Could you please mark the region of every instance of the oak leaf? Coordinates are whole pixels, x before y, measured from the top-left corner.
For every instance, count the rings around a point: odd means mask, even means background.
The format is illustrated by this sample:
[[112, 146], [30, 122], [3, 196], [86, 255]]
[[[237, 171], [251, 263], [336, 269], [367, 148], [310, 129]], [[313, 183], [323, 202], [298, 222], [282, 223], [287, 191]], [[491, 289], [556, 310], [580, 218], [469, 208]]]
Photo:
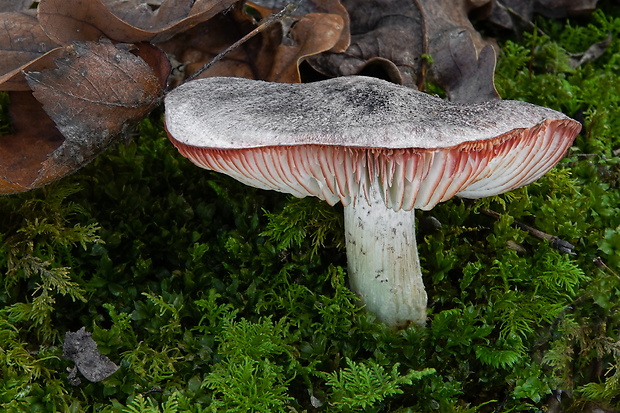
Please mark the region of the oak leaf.
[[[482, 38], [472, 25], [468, 17], [474, 13], [484, 16], [490, 10], [491, 0], [372, 0], [361, 3], [351, 0], [342, 0], [350, 15], [352, 37], [350, 47], [343, 54], [325, 53], [308, 59], [313, 68], [328, 76], [338, 76], [371, 73], [378, 65], [391, 81], [413, 87], [422, 87], [429, 72], [434, 81], [444, 88], [451, 100], [472, 101], [480, 98], [480, 94], [471, 94], [472, 90], [481, 91], [485, 99], [498, 99], [492, 76], [495, 64], [494, 53], [488, 49], [482, 52], [490, 43]], [[427, 56], [433, 60], [428, 64]], [[475, 86], [468, 83], [475, 82]]]

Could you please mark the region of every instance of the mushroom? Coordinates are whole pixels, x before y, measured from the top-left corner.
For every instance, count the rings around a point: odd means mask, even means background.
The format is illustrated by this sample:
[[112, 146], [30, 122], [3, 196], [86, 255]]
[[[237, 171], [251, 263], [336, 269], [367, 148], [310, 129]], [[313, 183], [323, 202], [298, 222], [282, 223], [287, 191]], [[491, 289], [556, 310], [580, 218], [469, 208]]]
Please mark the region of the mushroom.
[[415, 236], [415, 209], [428, 210], [456, 195], [467, 198], [479, 198], [509, 191], [537, 180], [562, 158], [581, 128], [579, 123], [556, 111], [519, 101], [495, 101], [468, 105], [451, 103], [416, 90], [373, 78], [354, 76], [304, 84], [273, 83], [237, 78], [207, 78], [186, 83], [167, 94], [165, 120], [170, 139], [180, 152], [198, 166], [226, 174], [250, 186], [288, 193], [297, 197], [316, 196], [332, 205], [341, 202], [344, 206], [347, 256], [350, 286], [376, 318], [394, 328], [412, 324], [425, 325], [427, 297], [423, 283]]

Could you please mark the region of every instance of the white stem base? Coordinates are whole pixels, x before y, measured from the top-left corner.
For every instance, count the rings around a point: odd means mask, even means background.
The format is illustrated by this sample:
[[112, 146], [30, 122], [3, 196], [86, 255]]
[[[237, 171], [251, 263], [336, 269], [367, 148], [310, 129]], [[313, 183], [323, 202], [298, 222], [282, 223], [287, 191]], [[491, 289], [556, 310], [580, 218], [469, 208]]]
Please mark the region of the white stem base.
[[408, 211], [387, 209], [381, 200], [372, 201], [372, 205], [368, 205], [364, 200], [358, 200], [357, 205], [349, 205], [344, 208], [344, 223], [346, 234], [346, 246], [351, 289], [361, 298], [367, 310], [374, 314], [382, 322], [392, 327], [405, 327], [410, 324], [425, 325], [427, 297], [423, 283], [415, 236], [415, 210]]

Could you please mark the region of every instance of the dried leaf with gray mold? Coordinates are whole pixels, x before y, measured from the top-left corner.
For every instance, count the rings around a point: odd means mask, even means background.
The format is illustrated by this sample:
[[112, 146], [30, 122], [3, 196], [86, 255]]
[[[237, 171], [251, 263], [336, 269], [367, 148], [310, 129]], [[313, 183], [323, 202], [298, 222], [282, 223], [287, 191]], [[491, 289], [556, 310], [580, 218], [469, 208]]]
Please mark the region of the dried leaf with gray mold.
[[[86, 331], [84, 326], [76, 332], [67, 332], [65, 336], [65, 341], [63, 345], [63, 356], [68, 359], [74, 362], [77, 369], [85, 378], [92, 382], [98, 382], [103, 380], [110, 376], [117, 371], [119, 367], [108, 358], [100, 353], [95, 342], [91, 337], [91, 333]], [[76, 385], [80, 383], [79, 379], [76, 376], [75, 371], [72, 371], [68, 377], [71, 382]]]
[[124, 49], [109, 42], [77, 42], [66, 49], [71, 53], [55, 61], [56, 68], [26, 74], [26, 78], [37, 100], [42, 104], [45, 111], [54, 121], [66, 140], [39, 166], [37, 179], [27, 186], [31, 188], [41, 186], [75, 171], [89, 162], [104, 150], [122, 134], [158, 105], [163, 94], [162, 83], [153, 70], [143, 59]]

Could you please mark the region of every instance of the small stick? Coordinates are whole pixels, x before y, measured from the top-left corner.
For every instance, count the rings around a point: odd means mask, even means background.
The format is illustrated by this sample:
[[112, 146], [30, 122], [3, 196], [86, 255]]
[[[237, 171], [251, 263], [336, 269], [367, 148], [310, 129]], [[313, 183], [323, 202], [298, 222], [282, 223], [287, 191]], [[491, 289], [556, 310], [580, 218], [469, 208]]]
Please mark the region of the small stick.
[[220, 60], [226, 55], [256, 35], [264, 31], [275, 23], [288, 16], [295, 11], [296, 7], [294, 4], [289, 4], [279, 12], [265, 19], [260, 25], [223, 51], [217, 55], [209, 62], [203, 66], [186, 79], [184, 83], [193, 80]]
[[601, 258], [602, 257], [595, 257], [597, 258], [593, 259], [593, 263], [600, 268], [605, 270], [612, 274], [615, 277], [620, 279], [620, 275], [619, 275], [608, 266], [605, 263]]
[[[558, 250], [563, 253], [571, 255], [577, 255], [573, 251], [575, 246], [566, 241], [563, 240], [556, 236], [548, 234], [544, 232], [517, 221], [513, 221], [515, 226], [528, 232], [533, 236], [539, 239], [543, 239], [549, 241], [550, 246]], [[495, 219], [500, 219], [500, 214], [494, 211], [485, 209], [480, 212]]]
[[496, 4], [497, 6], [505, 11], [509, 14], [517, 18], [529, 28], [537, 31], [541, 35], [547, 37], [546, 33], [536, 26], [533, 22], [522, 15], [512, 8], [505, 5], [498, 1]]

